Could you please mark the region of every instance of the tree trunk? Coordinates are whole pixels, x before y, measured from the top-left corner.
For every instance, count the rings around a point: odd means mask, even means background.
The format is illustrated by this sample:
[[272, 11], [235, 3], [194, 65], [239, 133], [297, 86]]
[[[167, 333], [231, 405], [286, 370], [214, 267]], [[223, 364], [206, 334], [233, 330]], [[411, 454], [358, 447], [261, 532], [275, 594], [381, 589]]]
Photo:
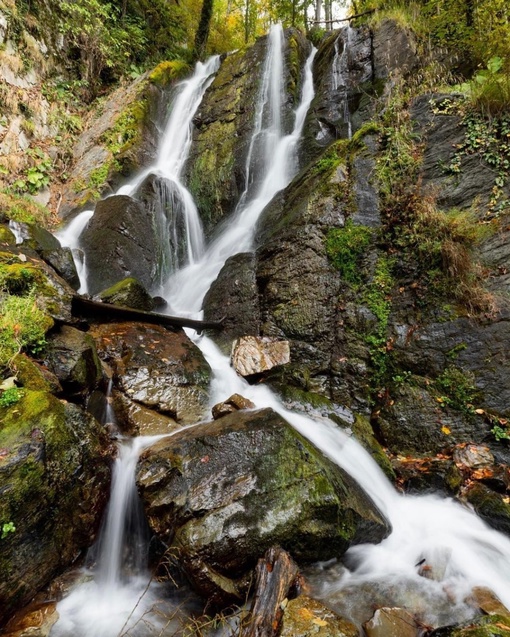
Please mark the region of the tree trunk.
[[199, 25], [196, 33], [194, 47], [194, 58], [197, 60], [203, 59], [205, 52], [210, 29], [210, 25], [213, 11], [213, 6], [214, 0], [203, 0], [203, 1]]
[[287, 552], [279, 547], [273, 547], [266, 552], [265, 556], [258, 561], [255, 593], [248, 619], [241, 627], [238, 637], [274, 637], [278, 634], [283, 613], [282, 602], [288, 597], [289, 591], [296, 582], [298, 575], [298, 567]]
[[316, 0], [315, 11], [315, 23], [318, 24], [321, 22], [322, 10], [322, 0]]

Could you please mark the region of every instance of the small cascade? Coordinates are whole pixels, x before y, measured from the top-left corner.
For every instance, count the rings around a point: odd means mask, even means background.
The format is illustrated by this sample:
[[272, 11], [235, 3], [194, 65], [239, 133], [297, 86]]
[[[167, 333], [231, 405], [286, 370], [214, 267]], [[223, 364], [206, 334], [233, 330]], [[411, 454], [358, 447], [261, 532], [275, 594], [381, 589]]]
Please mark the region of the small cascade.
[[[222, 234], [209, 245], [202, 258], [195, 264], [183, 269], [169, 279], [163, 293], [172, 312], [186, 315], [199, 314], [204, 296], [221, 269], [227, 258], [237, 253], [251, 249], [255, 227], [262, 211], [277, 193], [288, 185], [298, 170], [297, 149], [307, 112], [314, 95], [312, 64], [317, 49], [313, 49], [305, 64], [301, 101], [294, 114], [294, 124], [291, 133], [286, 135], [282, 128], [282, 119], [281, 115], [282, 101], [281, 87], [283, 83], [283, 35], [281, 25], [274, 25], [269, 34], [267, 55], [257, 107], [254, 130], [250, 144], [247, 162], [245, 190], [228, 226]], [[259, 172], [253, 167], [258, 165], [256, 159], [261, 148], [265, 159]]]
[[[335, 54], [333, 59], [332, 68], [332, 83], [333, 91], [337, 94], [343, 105], [341, 108], [343, 118], [343, 122], [346, 126], [347, 130], [347, 138], [351, 140], [352, 134], [352, 127], [349, 108], [348, 97], [349, 61], [349, 52], [352, 33], [352, 29], [349, 25], [341, 30], [339, 35], [336, 39], [334, 45]], [[340, 44], [342, 44], [342, 49], [340, 53]]]
[[51, 637], [113, 637], [136, 626], [143, 619], [145, 635], [158, 634], [161, 621], [158, 617], [158, 584], [150, 582], [150, 575], [147, 570], [147, 562], [149, 533], [135, 483], [135, 472], [138, 459], [143, 450], [164, 436], [145, 436], [132, 439], [122, 440], [118, 443], [118, 455], [114, 463], [110, 500], [97, 542], [89, 551], [86, 562], [93, 564], [82, 572], [83, 582], [58, 604], [59, 620], [52, 630]]

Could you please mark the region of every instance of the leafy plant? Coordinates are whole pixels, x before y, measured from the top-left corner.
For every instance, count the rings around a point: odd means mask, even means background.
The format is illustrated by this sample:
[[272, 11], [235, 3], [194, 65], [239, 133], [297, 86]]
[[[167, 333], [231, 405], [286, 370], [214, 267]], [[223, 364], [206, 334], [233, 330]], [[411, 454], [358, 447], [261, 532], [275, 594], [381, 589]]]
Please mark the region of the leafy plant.
[[437, 389], [443, 394], [438, 398], [438, 402], [442, 405], [446, 405], [468, 414], [474, 414], [474, 403], [476, 400], [479, 392], [474, 383], [474, 378], [472, 374], [464, 371], [450, 364], [438, 377], [435, 382]]
[[20, 400], [24, 393], [22, 389], [14, 387], [6, 390], [1, 393], [0, 398], [0, 407], [6, 408], [11, 406], [15, 404]]
[[23, 349], [34, 354], [39, 354], [46, 344], [45, 335], [47, 331], [53, 324], [52, 319], [38, 307], [37, 301], [33, 292], [25, 296], [16, 296], [4, 292], [0, 297], [0, 368], [7, 368], [16, 354]]
[[14, 525], [12, 521], [5, 523], [2, 524], [2, 528], [1, 532], [0, 539], [4, 539], [10, 534], [8, 533], [13, 533], [16, 531], [16, 527]]

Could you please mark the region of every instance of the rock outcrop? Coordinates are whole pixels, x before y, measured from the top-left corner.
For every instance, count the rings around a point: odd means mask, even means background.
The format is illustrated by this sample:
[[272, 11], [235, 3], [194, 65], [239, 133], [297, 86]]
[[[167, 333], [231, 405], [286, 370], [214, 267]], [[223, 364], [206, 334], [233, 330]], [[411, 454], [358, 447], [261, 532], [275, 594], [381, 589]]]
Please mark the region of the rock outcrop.
[[340, 555], [353, 543], [381, 540], [389, 530], [377, 509], [347, 474], [322, 456], [311, 444], [293, 430], [280, 416], [268, 409], [248, 412], [237, 412], [210, 423], [179, 432], [170, 438], [159, 442], [144, 454], [138, 470], [138, 484], [151, 528], [172, 554], [177, 555], [179, 562], [196, 590], [220, 604], [242, 598], [247, 576], [265, 550], [273, 545], [288, 546], [297, 562], [308, 562]]

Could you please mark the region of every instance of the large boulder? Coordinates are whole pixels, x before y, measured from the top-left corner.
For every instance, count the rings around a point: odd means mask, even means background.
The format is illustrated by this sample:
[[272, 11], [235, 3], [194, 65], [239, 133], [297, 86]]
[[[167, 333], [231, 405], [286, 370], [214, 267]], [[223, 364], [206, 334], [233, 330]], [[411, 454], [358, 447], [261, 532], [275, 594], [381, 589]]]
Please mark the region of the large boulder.
[[125, 195], [115, 195], [99, 202], [96, 206], [94, 214], [80, 237], [80, 242], [87, 256], [88, 284], [90, 294], [95, 294], [128, 277], [135, 277], [145, 287], [150, 289], [157, 279], [159, 265], [157, 259], [159, 237], [152, 212], [134, 199]]
[[159, 326], [140, 323], [118, 323], [93, 326], [89, 333], [94, 337], [100, 358], [112, 368], [116, 387], [126, 394], [132, 401], [170, 416], [182, 424], [192, 424], [202, 419], [208, 407], [208, 392], [210, 376], [210, 369], [201, 352], [188, 338], [182, 330], [171, 332]]
[[77, 558], [81, 550], [90, 545], [99, 521], [108, 491], [110, 475], [110, 461], [107, 452], [109, 442], [97, 421], [73, 404], [58, 400], [47, 392], [24, 389], [18, 402], [10, 407], [0, 407], [0, 522], [3, 537], [0, 541], [0, 622], [25, 603], [60, 570]]
[[378, 542], [389, 532], [388, 526], [372, 502], [346, 473], [327, 459], [271, 409], [249, 412], [238, 412], [212, 422], [179, 432], [170, 438], [162, 440], [145, 453], [139, 466], [137, 481], [151, 528], [172, 553], [176, 553], [185, 572], [198, 592], [221, 603], [242, 598], [244, 588], [241, 581], [254, 567], [258, 558], [271, 546], [282, 545], [300, 562], [309, 562], [341, 555], [353, 544], [361, 542]]

